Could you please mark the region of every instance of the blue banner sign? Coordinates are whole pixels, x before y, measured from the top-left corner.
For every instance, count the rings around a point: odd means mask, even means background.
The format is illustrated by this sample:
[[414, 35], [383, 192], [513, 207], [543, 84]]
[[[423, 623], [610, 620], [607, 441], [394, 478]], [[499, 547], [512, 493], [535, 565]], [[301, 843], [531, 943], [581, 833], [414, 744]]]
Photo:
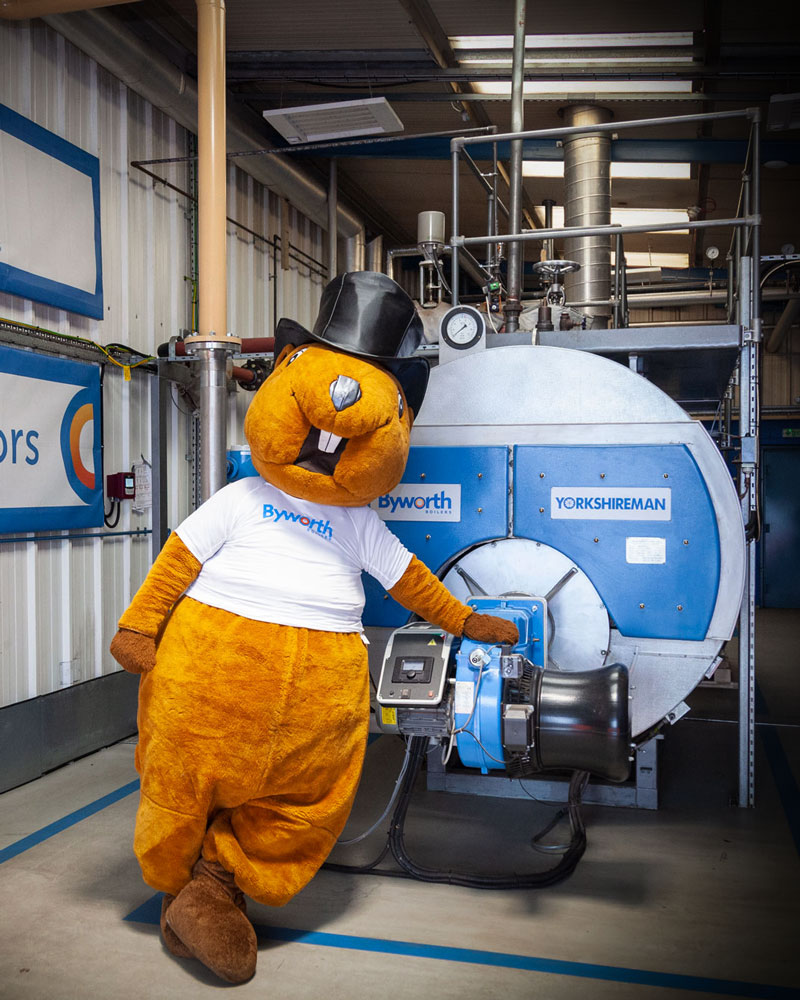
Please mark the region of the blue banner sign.
[[101, 452], [101, 403], [99, 370], [97, 366], [41, 356], [0, 346], [0, 533], [101, 526], [103, 522], [103, 502]]

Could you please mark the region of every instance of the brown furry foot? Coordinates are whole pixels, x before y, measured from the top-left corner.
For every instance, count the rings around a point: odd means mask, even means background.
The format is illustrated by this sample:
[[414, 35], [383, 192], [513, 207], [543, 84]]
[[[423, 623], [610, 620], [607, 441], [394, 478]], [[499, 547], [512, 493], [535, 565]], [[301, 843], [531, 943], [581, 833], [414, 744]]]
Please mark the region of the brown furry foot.
[[183, 943], [167, 923], [166, 918], [167, 910], [174, 900], [174, 896], [168, 894], [164, 894], [162, 901], [160, 924], [162, 939], [168, 951], [173, 955], [180, 958], [190, 958], [194, 957], [192, 953]]
[[243, 896], [236, 886], [232, 875], [219, 865], [201, 858], [194, 866], [192, 881], [184, 887], [168, 908], [165, 922], [191, 954], [224, 980], [233, 983], [243, 983], [252, 977], [255, 971], [257, 956], [257, 945], [255, 931], [245, 914]]

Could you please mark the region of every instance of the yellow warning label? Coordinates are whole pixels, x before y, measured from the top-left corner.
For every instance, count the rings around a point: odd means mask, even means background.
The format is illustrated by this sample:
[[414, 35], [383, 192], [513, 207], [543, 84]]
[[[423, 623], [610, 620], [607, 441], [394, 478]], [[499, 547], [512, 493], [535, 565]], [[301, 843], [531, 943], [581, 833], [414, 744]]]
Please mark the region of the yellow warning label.
[[397, 713], [394, 707], [381, 706], [381, 717], [383, 724], [390, 725], [397, 725]]
[[436, 646], [437, 643], [435, 639], [431, 639], [427, 645], [432, 646]]

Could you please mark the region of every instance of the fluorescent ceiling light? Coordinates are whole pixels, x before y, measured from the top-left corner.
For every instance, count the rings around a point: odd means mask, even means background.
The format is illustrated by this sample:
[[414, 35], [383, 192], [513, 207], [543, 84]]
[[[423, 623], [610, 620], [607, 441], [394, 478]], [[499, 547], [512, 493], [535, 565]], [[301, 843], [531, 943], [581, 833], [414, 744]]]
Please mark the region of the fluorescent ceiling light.
[[[553, 34], [525, 35], [525, 49], [547, 49], [622, 48], [691, 46], [693, 42], [692, 32], [648, 32], [638, 33]], [[469, 50], [486, 49], [513, 48], [513, 35], [475, 35], [471, 36], [454, 36], [449, 39], [451, 47], [455, 50], [464, 49]]]
[[[611, 162], [611, 179], [669, 179], [686, 180], [691, 178], [691, 167], [690, 163], [634, 162]], [[545, 178], [564, 177], [564, 160], [523, 160], [522, 167], [523, 176]]]
[[[631, 252], [625, 251], [626, 270], [637, 267], [650, 268], [655, 267], [684, 269], [689, 267], [689, 253]], [[612, 251], [611, 258], [612, 266], [615, 262], [615, 256]], [[629, 281], [632, 278], [629, 273]]]
[[[651, 67], [681, 65], [691, 66], [694, 62], [694, 56], [690, 53], [667, 55], [636, 55], [604, 56], [596, 57], [568, 55], [558, 56], [532, 56], [526, 52], [524, 64], [526, 70], [532, 71], [541, 68], [562, 67], [567, 70], [571, 67], [617, 68], [622, 67], [647, 66]], [[460, 66], [477, 66], [485, 68], [501, 68], [513, 66], [512, 56], [482, 56], [476, 53], [472, 53], [457, 60]]]
[[[661, 224], [671, 224], [683, 222], [688, 222], [688, 214], [686, 210], [676, 209], [647, 209], [625, 208], [611, 208], [611, 225], [651, 225], [655, 227]], [[560, 206], [553, 206], [553, 228], [562, 228], [564, 224], [564, 208]], [[539, 223], [544, 226], [544, 207], [536, 205], [535, 210]], [[676, 233], [688, 233], [688, 230], [675, 230]]]
[[[692, 93], [692, 80], [638, 80], [562, 80], [528, 81], [523, 84], [523, 94], [532, 96], [551, 93], [578, 94], [618, 93], [622, 94], [655, 93], [661, 94], [672, 93]], [[478, 93], [500, 96], [511, 95], [511, 81], [478, 81], [471, 84]]]

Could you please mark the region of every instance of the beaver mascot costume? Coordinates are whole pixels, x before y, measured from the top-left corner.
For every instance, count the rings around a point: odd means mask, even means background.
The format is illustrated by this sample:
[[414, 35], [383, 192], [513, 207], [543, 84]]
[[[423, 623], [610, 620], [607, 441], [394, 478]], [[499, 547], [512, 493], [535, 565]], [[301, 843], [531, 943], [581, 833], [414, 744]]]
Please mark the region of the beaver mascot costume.
[[428, 362], [412, 356], [423, 334], [413, 302], [388, 276], [368, 271], [341, 275], [325, 287], [313, 332], [285, 319], [276, 328], [274, 370], [255, 396], [245, 419], [245, 432], [259, 477], [243, 479], [221, 489], [175, 529], [122, 618], [110, 651], [126, 670], [141, 674], [136, 763], [142, 783], [133, 845], [147, 884], [164, 893], [160, 931], [173, 955], [197, 958], [224, 980], [239, 984], [254, 975], [257, 937], [246, 915], [244, 894], [269, 906], [283, 906], [313, 878], [344, 829], [359, 781], [368, 734], [369, 680], [361, 614], [364, 604], [361, 570], [373, 575], [404, 607], [449, 632], [486, 642], [516, 642], [516, 627], [501, 619], [473, 613], [398, 541], [368, 504], [400, 482], [408, 454], [410, 430], [427, 385]]

